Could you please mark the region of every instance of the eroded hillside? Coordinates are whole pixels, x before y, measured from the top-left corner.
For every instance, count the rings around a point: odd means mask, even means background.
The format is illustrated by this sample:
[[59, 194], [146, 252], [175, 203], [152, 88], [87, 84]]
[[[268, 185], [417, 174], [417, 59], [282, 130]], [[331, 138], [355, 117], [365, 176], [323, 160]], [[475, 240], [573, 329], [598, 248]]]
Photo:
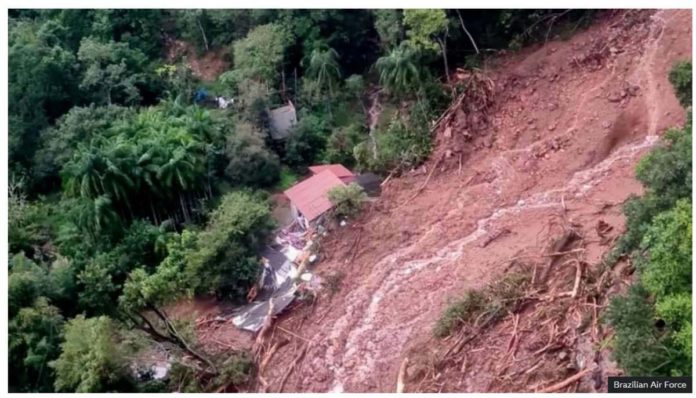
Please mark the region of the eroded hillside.
[[[422, 170], [388, 181], [381, 197], [357, 222], [332, 234], [322, 245], [323, 260], [315, 269], [321, 276], [344, 275], [336, 294], [320, 296], [315, 306], [298, 308], [276, 320], [276, 326], [298, 335], [276, 332], [273, 339], [286, 339], [262, 369], [267, 391], [327, 392], [394, 392], [400, 372], [407, 391], [534, 391], [584, 371], [574, 383], [562, 387], [591, 392], [602, 388], [602, 380], [613, 371], [601, 343], [608, 333], [597, 320], [609, 294], [621, 287], [621, 266], [608, 273], [600, 272], [601, 260], [623, 228], [622, 202], [642, 189], [634, 177], [635, 163], [656, 141], [665, 128], [683, 123], [684, 114], [666, 78], [672, 63], [691, 56], [691, 12], [672, 10], [655, 12], [619, 11], [567, 41], [554, 41], [497, 60], [487, 71], [495, 86], [494, 104], [486, 127], [464, 142], [465, 123], [455, 120], [446, 138], [438, 131], [438, 151], [447, 155], [441, 162], [434, 159]], [[466, 290], [484, 286], [514, 268], [523, 266], [537, 274], [548, 272], [548, 283], [525, 310], [506, 316], [480, 336], [456, 348], [464, 354], [448, 358], [455, 340], [436, 340], [431, 330], [449, 301]], [[549, 249], [571, 229], [580, 237], [547, 272]], [[599, 278], [613, 281], [590, 302], [579, 300], [589, 290], [603, 285]], [[571, 260], [583, 264], [582, 286], [574, 289], [577, 268]], [[548, 349], [554, 338], [562, 343], [561, 349]], [[563, 292], [581, 289], [571, 297]]]

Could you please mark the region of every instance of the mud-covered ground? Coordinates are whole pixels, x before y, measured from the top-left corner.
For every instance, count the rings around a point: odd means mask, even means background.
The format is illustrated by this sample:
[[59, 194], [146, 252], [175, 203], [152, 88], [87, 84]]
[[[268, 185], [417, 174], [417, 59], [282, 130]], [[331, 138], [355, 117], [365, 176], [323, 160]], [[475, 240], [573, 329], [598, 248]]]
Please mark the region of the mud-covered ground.
[[[264, 366], [259, 390], [293, 392], [395, 392], [399, 369], [407, 356], [413, 356], [404, 370], [405, 391], [532, 391], [573, 374], [567, 358], [578, 359], [578, 352], [535, 355], [556, 330], [571, 329], [573, 322], [596, 318], [604, 302], [575, 308], [560, 324], [536, 325], [530, 314], [538, 314], [539, 306], [501, 321], [466, 348], [466, 363], [451, 363], [423, 385], [423, 358], [434, 355], [449, 343], [432, 338], [432, 328], [449, 301], [468, 289], [481, 287], [501, 276], [513, 258], [529, 258], [529, 265], [563, 232], [559, 225], [571, 225], [584, 237], [581, 259], [592, 273], [623, 228], [622, 203], [632, 194], [640, 194], [641, 187], [634, 177], [635, 164], [668, 127], [682, 125], [685, 116], [666, 77], [674, 61], [691, 57], [691, 12], [682, 10], [607, 13], [601, 21], [567, 41], [552, 41], [497, 59], [486, 71], [495, 84], [495, 103], [488, 128], [476, 133], [470, 143], [458, 141], [465, 126], [454, 123], [451, 138], [438, 137], [438, 145], [453, 148], [451, 156], [439, 163], [423, 191], [418, 193], [435, 161], [426, 165], [427, 172], [413, 173], [390, 180], [383, 188], [383, 195], [353, 225], [335, 230], [322, 244], [323, 259], [314, 270], [323, 277], [343, 275], [333, 294], [321, 294], [315, 305], [287, 312], [275, 321], [274, 341], [286, 340]], [[584, 354], [583, 367], [595, 369], [567, 388], [583, 391], [602, 390], [601, 380], [610, 370], [605, 353], [598, 353], [608, 332], [598, 327], [575, 339], [569, 347]], [[557, 271], [551, 277], [569, 279], [571, 289], [575, 269]], [[556, 374], [546, 366], [533, 367], [540, 361], [558, 368]], [[599, 220], [607, 224], [598, 236]], [[520, 342], [511, 344], [512, 335]]]

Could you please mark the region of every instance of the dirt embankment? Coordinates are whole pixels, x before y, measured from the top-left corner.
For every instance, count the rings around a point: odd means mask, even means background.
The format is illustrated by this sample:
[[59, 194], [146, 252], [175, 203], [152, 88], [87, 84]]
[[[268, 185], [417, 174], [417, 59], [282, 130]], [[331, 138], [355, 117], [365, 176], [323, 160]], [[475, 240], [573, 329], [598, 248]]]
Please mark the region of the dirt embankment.
[[167, 60], [170, 62], [182, 62], [188, 66], [191, 70], [193, 75], [207, 82], [215, 81], [222, 73], [229, 69], [230, 64], [225, 53], [227, 49], [221, 48], [203, 52], [198, 51], [192, 44], [183, 41], [171, 39], [167, 43]]
[[[405, 391], [527, 391], [560, 381], [577, 371], [577, 363], [590, 370], [562, 389], [602, 390], [601, 380], [610, 372], [605, 353], [598, 351], [608, 333], [599, 326], [565, 343], [565, 355], [544, 346], [553, 336], [596, 318], [606, 301], [576, 305], [568, 314], [543, 326], [535, 324], [531, 315], [547, 308], [538, 303], [530, 310], [506, 317], [465, 348], [466, 357], [444, 367], [426, 383], [424, 359], [437, 354], [449, 342], [433, 339], [432, 328], [449, 301], [467, 289], [480, 287], [500, 277], [514, 258], [527, 258], [529, 267], [545, 262], [537, 257], [571, 225], [583, 238], [581, 259], [588, 275], [597, 269], [612, 240], [622, 232], [624, 222], [620, 206], [630, 195], [642, 192], [633, 175], [638, 160], [656, 141], [665, 128], [682, 124], [685, 116], [666, 78], [672, 63], [691, 56], [691, 11], [617, 12], [567, 41], [552, 42], [497, 60], [488, 72], [495, 84], [495, 103], [488, 126], [438, 166], [424, 190], [414, 197], [427, 175], [408, 175], [388, 182], [380, 199], [353, 225], [337, 231], [322, 244], [326, 257], [315, 270], [322, 275], [345, 275], [336, 294], [320, 296], [316, 306], [296, 309], [277, 319], [275, 338], [290, 341], [275, 352], [263, 370], [267, 391], [330, 392], [393, 392], [404, 357], [412, 356], [404, 371]], [[551, 275], [559, 289], [572, 290], [576, 267], [561, 267]], [[451, 140], [460, 137], [454, 129]]]

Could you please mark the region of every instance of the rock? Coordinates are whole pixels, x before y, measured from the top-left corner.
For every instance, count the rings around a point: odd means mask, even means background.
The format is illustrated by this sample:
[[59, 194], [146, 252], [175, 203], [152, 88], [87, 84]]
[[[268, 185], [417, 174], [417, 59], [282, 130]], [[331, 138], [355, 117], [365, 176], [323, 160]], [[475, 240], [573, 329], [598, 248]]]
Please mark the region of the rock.
[[614, 103], [620, 102], [623, 97], [618, 93], [615, 92], [615, 93], [610, 94], [607, 99], [609, 102], [613, 102]]
[[604, 121], [603, 123], [602, 121], [602, 126], [604, 129], [608, 129], [611, 128], [612, 124], [612, 123], [608, 121]]
[[554, 131], [556, 129], [557, 125], [555, 123], [553, 124], [549, 126], [548, 125], [548, 130], [550, 131]]

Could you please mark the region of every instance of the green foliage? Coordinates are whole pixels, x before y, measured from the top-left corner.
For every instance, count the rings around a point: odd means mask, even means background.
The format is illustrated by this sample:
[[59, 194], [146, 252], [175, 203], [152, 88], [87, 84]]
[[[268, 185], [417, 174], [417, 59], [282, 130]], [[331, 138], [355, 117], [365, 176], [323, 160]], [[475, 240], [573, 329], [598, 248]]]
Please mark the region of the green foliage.
[[483, 309], [485, 305], [485, 298], [481, 292], [473, 290], [465, 293], [463, 297], [449, 305], [439, 319], [435, 327], [434, 332], [435, 336], [441, 338], [451, 335], [463, 322], [470, 321], [476, 317]]
[[243, 298], [248, 290], [255, 282], [259, 272], [256, 253], [274, 226], [267, 203], [258, 197], [246, 192], [234, 192], [223, 196], [220, 204], [211, 214], [206, 228], [198, 234], [196, 250], [187, 254], [188, 264], [188, 277], [198, 293], [216, 293], [237, 300]]
[[54, 229], [52, 224], [53, 212], [51, 207], [39, 201], [28, 201], [24, 192], [23, 180], [12, 179], [9, 186], [8, 205], [8, 235], [10, 253], [23, 253], [32, 258], [41, 258], [45, 253], [45, 245], [54, 235]]
[[330, 164], [337, 163], [342, 164], [349, 168], [353, 167], [355, 163], [355, 158], [353, 152], [354, 149], [366, 135], [364, 131], [364, 126], [353, 124], [348, 126], [335, 129], [328, 138], [324, 155], [325, 162]]
[[333, 48], [325, 48], [323, 49], [317, 48], [312, 51], [309, 60], [309, 64], [307, 68], [307, 76], [314, 80], [316, 91], [313, 93], [315, 98], [319, 98], [322, 93], [326, 94], [328, 98], [333, 98], [335, 91], [340, 80], [341, 74], [338, 62], [339, 55]]
[[130, 104], [139, 103], [141, 96], [137, 86], [145, 79], [142, 75], [143, 66], [146, 61], [146, 56], [138, 50], [131, 49], [126, 43], [117, 43], [113, 41], [102, 43], [91, 38], [86, 38], [82, 41], [78, 54], [78, 59], [84, 67], [85, 71], [80, 85], [81, 89], [93, 93], [93, 100], [100, 104], [110, 105], [114, 103]]
[[333, 205], [332, 216], [337, 219], [350, 218], [356, 217], [360, 212], [367, 198], [366, 194], [361, 186], [355, 183], [351, 183], [346, 186], [339, 186], [332, 189], [328, 192], [328, 197]]
[[504, 275], [501, 279], [489, 284], [482, 289], [474, 289], [467, 291], [461, 299], [455, 301], [448, 306], [436, 324], [433, 332], [436, 337], [441, 338], [447, 337], [463, 327], [476, 328], [484, 328], [503, 317], [510, 311], [514, 312], [521, 303], [531, 282], [531, 272], [521, 271]]
[[236, 352], [226, 356], [223, 363], [221, 364], [219, 374], [211, 379], [201, 379], [192, 368], [178, 363], [173, 363], [169, 373], [169, 377], [171, 389], [179, 392], [194, 393], [209, 392], [216, 391], [222, 388], [226, 391], [245, 385], [251, 381], [255, 368], [255, 364], [249, 354], [245, 352]]
[[409, 46], [402, 45], [392, 49], [388, 54], [378, 59], [375, 66], [379, 74], [379, 83], [390, 91], [389, 92], [398, 97], [402, 97], [419, 91], [423, 79], [423, 72], [419, 64], [418, 53]]
[[31, 306], [39, 296], [50, 295], [50, 283], [47, 270], [28, 259], [23, 254], [19, 254], [12, 257], [10, 264], [10, 273], [8, 281], [8, 295], [9, 313], [11, 317], [18, 313], [21, 308]]
[[50, 365], [54, 368], [56, 377], [55, 384], [56, 391], [71, 392], [94, 392], [127, 391], [132, 389], [132, 381], [130, 377], [126, 354], [118, 343], [118, 332], [112, 320], [108, 317], [88, 318], [80, 315], [65, 324], [65, 338], [61, 346], [61, 355]]
[[619, 365], [631, 376], [665, 376], [670, 374], [668, 365], [670, 361], [670, 353], [664, 345], [659, 332], [655, 327], [655, 319], [654, 308], [649, 299], [649, 294], [641, 284], [634, 284], [629, 290], [628, 295], [618, 297], [612, 300], [606, 314], [607, 318], [614, 327], [615, 333], [613, 348], [613, 354]]
[[[92, 20], [91, 34], [104, 42], [111, 40], [126, 44], [132, 49], [137, 50], [150, 57], [155, 57], [160, 55], [164, 42], [161, 34], [164, 16], [164, 11], [153, 9], [101, 9], [97, 10], [82, 10], [82, 17]], [[79, 13], [75, 13], [75, 17], [70, 22], [80, 24]], [[72, 11], [74, 12], [79, 10], [62, 10], [63, 13]], [[71, 29], [75, 25], [69, 25]]]
[[268, 22], [273, 10], [224, 9], [208, 10], [204, 9], [190, 10], [176, 10], [172, 11], [176, 24], [176, 33], [188, 42], [195, 44], [199, 50], [204, 50], [207, 41], [209, 50], [225, 46], [234, 41], [243, 38], [253, 26]]
[[132, 109], [116, 106], [99, 107], [91, 106], [89, 107], [74, 107], [57, 121], [56, 125], [44, 131], [41, 136], [38, 150], [34, 158], [34, 179], [39, 184], [48, 184], [53, 187], [59, 184], [59, 173], [63, 166], [72, 158], [78, 144], [88, 141], [96, 137], [107, 134], [109, 129], [114, 125], [134, 117], [135, 113]]
[[283, 160], [287, 164], [295, 169], [302, 170], [307, 166], [314, 164], [322, 152], [326, 144], [326, 138], [329, 128], [325, 119], [318, 114], [300, 114], [298, 123], [295, 127], [294, 131], [288, 140], [286, 147], [286, 152]]
[[191, 68], [187, 65], [179, 65], [165, 64], [155, 69], [155, 74], [164, 80], [165, 92], [170, 98], [178, 98], [191, 99], [194, 95], [195, 80]]
[[690, 201], [684, 199], [677, 202], [674, 208], [655, 217], [647, 230], [642, 243], [642, 248], [649, 252], [646, 257], [640, 259], [637, 264], [641, 272], [643, 282], [648, 291], [656, 297], [664, 297], [672, 293], [685, 292], [691, 292], [691, 268], [692, 218]]
[[49, 366], [49, 362], [57, 358], [60, 353], [60, 346], [64, 320], [57, 308], [49, 304], [45, 297], [38, 297], [32, 306], [23, 308], [15, 315], [13, 315], [8, 327], [9, 343], [9, 381], [10, 391], [33, 392], [49, 392], [53, 390], [54, 375]]
[[283, 166], [280, 171], [280, 176], [279, 181], [276, 187], [277, 190], [283, 191], [289, 188], [295, 184], [299, 180], [299, 176], [289, 168], [287, 166]]
[[228, 136], [225, 153], [229, 161], [225, 169], [225, 177], [233, 184], [251, 187], [267, 187], [272, 186], [280, 179], [280, 162], [277, 156], [266, 148], [263, 136], [250, 125], [245, 123], [238, 123], [235, 134]]
[[686, 108], [692, 105], [692, 65], [691, 61], [681, 61], [674, 65], [669, 74], [669, 80], [673, 87], [676, 95], [682, 106]]
[[254, 27], [245, 38], [235, 42], [233, 48], [234, 70], [239, 80], [248, 79], [259, 81], [272, 86], [278, 81], [280, 69], [283, 63], [285, 51], [292, 39], [291, 35], [279, 24], [267, 24]]
[[636, 173], [638, 178], [646, 187], [646, 191], [643, 197], [630, 199], [624, 206], [624, 212], [627, 218], [627, 232], [622, 236], [614, 250], [619, 254], [629, 253], [638, 247], [645, 233], [653, 218], [658, 214], [672, 207], [680, 198], [690, 198], [692, 190], [692, 128], [691, 115], [689, 115], [685, 126], [681, 129], [671, 129], [664, 136], [662, 144], [652, 151], [639, 162]]
[[376, 10], [372, 10], [375, 20], [374, 25], [379, 35], [382, 47], [388, 49], [396, 47], [403, 37], [402, 11], [391, 9], [378, 9]]
[[[9, 154], [11, 177], [9, 189], [9, 242], [10, 382], [12, 391], [162, 391], [166, 389], [210, 391], [229, 384], [244, 384], [254, 371], [249, 357], [240, 354], [210, 361], [194, 340], [190, 324], [168, 316], [163, 308], [194, 293], [211, 293], [240, 300], [258, 276], [257, 250], [272, 227], [266, 198], [243, 188], [289, 187], [310, 164], [331, 161], [382, 172], [418, 165], [430, 152], [430, 123], [448, 99], [434, 75], [434, 56], [441, 52], [457, 65], [471, 53], [471, 43], [460, 31], [458, 17], [442, 10], [159, 10], [9, 10]], [[495, 39], [505, 44], [536, 22], [535, 36], [549, 28], [543, 21], [557, 11], [471, 11], [462, 12], [467, 26], [482, 48], [494, 48]], [[148, 348], [153, 341], [166, 342], [175, 356], [187, 355], [186, 365], [174, 366], [171, 384], [151, 381], [135, 387], [125, 355], [134, 329]], [[214, 82], [199, 82], [184, 60], [163, 59], [174, 38], [203, 49], [230, 49], [233, 68]], [[656, 185], [668, 175], [679, 181], [690, 177], [680, 156], [667, 155], [655, 161], [665, 166], [646, 169], [645, 178], [655, 180], [655, 191], [671, 192], [669, 201], [659, 196], [638, 206], [639, 217], [648, 219], [670, 208], [688, 189]], [[267, 147], [268, 109], [290, 99], [300, 108], [299, 126], [284, 147], [275, 147], [283, 164]], [[686, 350], [691, 324], [678, 315], [686, 310], [683, 294], [659, 300], [657, 311], [675, 331], [664, 340], [677, 350]], [[371, 136], [365, 132], [365, 100], [377, 77], [393, 98]], [[194, 89], [203, 86], [216, 95], [234, 96], [236, 102], [229, 110], [208, 110], [189, 105]], [[342, 217], [356, 211], [364, 195], [351, 191], [337, 208]], [[655, 227], [635, 236], [636, 247], [646, 233], [659, 238], [667, 226]], [[71, 320], [61, 348], [63, 322], [81, 312], [85, 315]], [[116, 317], [131, 334], [117, 330], [117, 325], [101, 315]], [[559, 16], [558, 24], [575, 20]], [[504, 306], [490, 304], [491, 312]], [[387, 52], [375, 66], [381, 51]], [[192, 357], [198, 369], [188, 365]], [[219, 198], [231, 189], [240, 190]]]
[[76, 58], [75, 54], [51, 42], [46, 37], [37, 35], [38, 24], [27, 21], [14, 21], [10, 23], [9, 48], [9, 88], [8, 95], [10, 99], [9, 104], [10, 125], [9, 134], [9, 163], [19, 162], [27, 165], [32, 157], [39, 137], [39, 131], [80, 100], [77, 94], [77, 74], [75, 70]]
[[350, 99], [360, 99], [364, 93], [366, 85], [363, 76], [359, 75], [350, 75], [345, 81], [345, 92], [346, 96]]
[[116, 220], [126, 223], [137, 217], [147, 217], [157, 224], [171, 217], [178, 222], [190, 222], [200, 206], [197, 202], [211, 191], [210, 184], [215, 175], [208, 167], [208, 150], [220, 145], [222, 133], [226, 126], [213, 119], [208, 111], [195, 107], [181, 108], [163, 106], [142, 111], [134, 118], [114, 126], [105, 134], [92, 139], [88, 144], [79, 144], [72, 158], [63, 168], [62, 175], [65, 190], [68, 195], [89, 201], [94, 224], [98, 232], [117, 225]]
[[380, 173], [388, 173], [394, 170], [412, 167], [416, 165], [426, 158], [430, 151], [430, 136], [428, 126], [417, 122], [416, 113], [412, 113], [411, 120], [406, 121], [397, 115], [391, 122], [385, 131], [379, 131], [375, 132], [376, 138], [377, 155], [375, 158], [369, 148], [369, 143], [365, 142], [355, 148], [355, 152], [358, 168], [364, 170], [369, 170]]
[[403, 20], [404, 24], [407, 28], [406, 32], [409, 44], [415, 48], [425, 51], [439, 52], [443, 49], [439, 46], [438, 37], [447, 33], [449, 23], [445, 11], [440, 9], [407, 9], [403, 11]]
[[[683, 129], [672, 129], [663, 136], [664, 143], [642, 159], [637, 168], [637, 177], [646, 187], [645, 196], [632, 199], [625, 207], [628, 230], [615, 247], [615, 253], [631, 253], [637, 266], [639, 278], [626, 295], [614, 298], [606, 315], [616, 332], [614, 355], [618, 363], [629, 375], [652, 376], [682, 376], [691, 375], [692, 369], [692, 220], [692, 164], [691, 135], [692, 123], [690, 113]], [[681, 77], [676, 77], [682, 64], [672, 71], [670, 78], [679, 94]]]

